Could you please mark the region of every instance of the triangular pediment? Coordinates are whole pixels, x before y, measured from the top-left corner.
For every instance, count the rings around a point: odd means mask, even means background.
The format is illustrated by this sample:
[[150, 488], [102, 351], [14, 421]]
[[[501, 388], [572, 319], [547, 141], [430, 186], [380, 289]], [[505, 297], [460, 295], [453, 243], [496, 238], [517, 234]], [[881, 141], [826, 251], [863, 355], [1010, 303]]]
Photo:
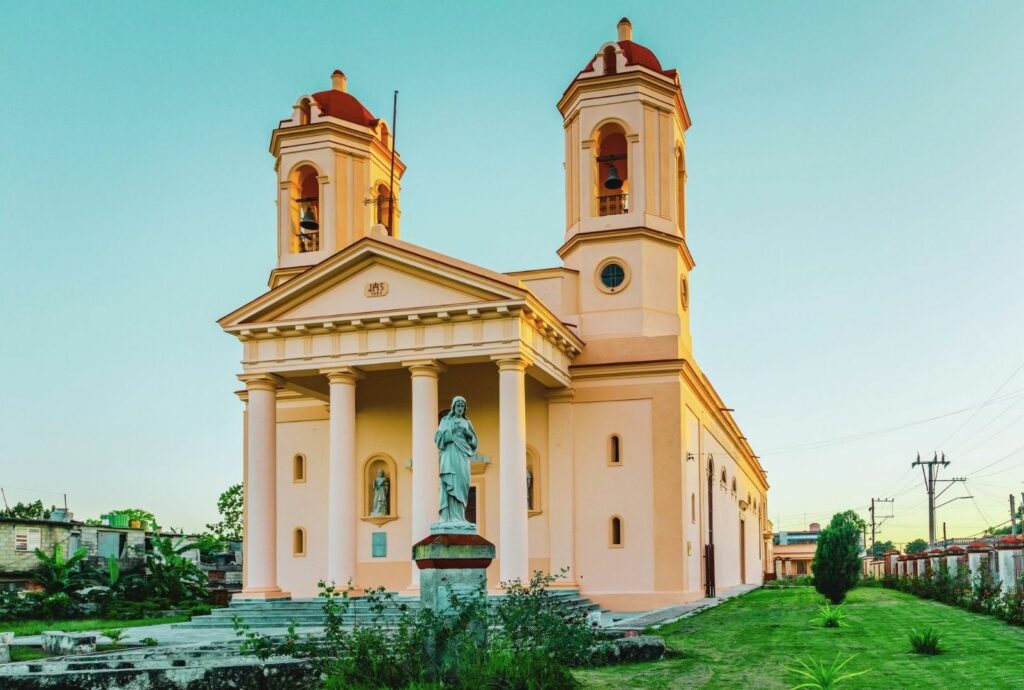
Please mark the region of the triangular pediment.
[[526, 293], [513, 279], [394, 240], [384, 241], [367, 238], [338, 253], [220, 320], [223, 327], [257, 323], [313, 320], [321, 318], [351, 317], [366, 313], [412, 311], [441, 307], [523, 299]]

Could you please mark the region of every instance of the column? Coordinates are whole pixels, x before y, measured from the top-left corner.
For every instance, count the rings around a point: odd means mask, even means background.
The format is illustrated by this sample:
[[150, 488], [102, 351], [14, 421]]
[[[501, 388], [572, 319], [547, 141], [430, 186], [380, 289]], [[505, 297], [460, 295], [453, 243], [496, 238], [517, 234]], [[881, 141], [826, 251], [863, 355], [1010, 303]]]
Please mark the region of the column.
[[[425, 360], [405, 363], [411, 374], [412, 397], [411, 408], [412, 492], [412, 530], [411, 539], [414, 544], [429, 535], [430, 526], [438, 520], [439, 496], [439, 479], [438, 450], [433, 440], [438, 424], [438, 376], [444, 369], [443, 365], [433, 360]], [[419, 568], [412, 565], [412, 588], [419, 588]]]
[[549, 497], [547, 505], [549, 518], [550, 544], [550, 567], [553, 574], [564, 568], [568, 568], [565, 579], [555, 582], [556, 586], [576, 587], [575, 554], [575, 511], [573, 413], [573, 390], [568, 388], [548, 393], [548, 444], [547, 465], [548, 487], [545, 493]]
[[246, 384], [248, 399], [246, 433], [246, 493], [245, 530], [247, 550], [245, 556], [247, 579], [239, 598], [261, 599], [286, 597], [277, 584], [276, 454], [276, 394], [279, 378], [270, 374], [243, 374], [238, 377]]
[[500, 488], [498, 557], [500, 580], [504, 582], [519, 579], [526, 583], [529, 576], [528, 541], [528, 514], [526, 476], [525, 370], [528, 364], [525, 358], [519, 356], [496, 359], [499, 370], [499, 479]]
[[332, 582], [343, 588], [350, 582], [355, 586], [357, 555], [357, 527], [359, 507], [357, 484], [356, 447], [356, 415], [355, 404], [356, 382], [362, 377], [357, 369], [350, 367], [322, 371], [328, 377], [330, 406], [329, 431], [327, 532], [327, 581]]

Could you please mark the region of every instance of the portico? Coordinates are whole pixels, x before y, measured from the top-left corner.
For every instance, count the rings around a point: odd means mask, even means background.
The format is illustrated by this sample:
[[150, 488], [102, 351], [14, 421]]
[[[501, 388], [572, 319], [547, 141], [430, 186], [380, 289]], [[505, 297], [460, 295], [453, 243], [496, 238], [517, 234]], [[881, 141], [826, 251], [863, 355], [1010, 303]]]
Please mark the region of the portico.
[[[539, 404], [547, 405], [546, 394], [567, 391], [570, 363], [582, 344], [573, 332], [505, 280], [494, 286], [476, 277], [474, 301], [429, 310], [406, 300], [403, 309], [396, 309], [399, 291], [413, 301], [418, 294], [414, 260], [400, 243], [386, 236], [366, 238], [322, 267], [327, 276], [302, 275], [264, 305], [258, 300], [226, 318], [236, 322], [226, 328], [244, 342], [244, 371], [238, 377], [245, 383], [248, 498], [262, 508], [246, 510], [246, 586], [242, 596], [261, 598], [290, 595], [280, 584], [275, 561], [287, 550], [289, 517], [277, 500], [277, 487], [290, 492], [290, 483], [282, 480], [290, 455], [275, 433], [284, 420], [297, 416], [326, 423], [326, 523], [315, 529], [302, 525], [307, 559], [319, 548], [317, 534], [323, 532], [323, 579], [357, 587], [382, 584], [360, 576], [360, 522], [366, 515], [360, 500], [360, 445], [381, 444], [378, 431], [364, 430], [372, 437], [359, 444], [358, 410], [364, 405], [361, 389], [386, 387], [394, 400], [396, 376], [402, 379], [409, 405], [394, 407], [392, 424], [411, 463], [399, 462], [394, 482], [400, 501], [408, 482], [411, 500], [407, 515], [395, 505], [396, 522], [409, 521], [407, 539], [413, 543], [426, 536], [437, 517], [437, 450], [433, 440], [440, 410], [448, 406], [441, 384], [446, 377], [464, 381], [469, 369], [476, 386], [493, 389], [495, 409], [483, 413], [484, 424], [492, 411], [498, 419], [497, 435], [486, 440], [487, 464], [476, 473], [497, 484], [490, 498], [497, 503], [497, 523], [487, 530], [498, 549], [498, 580], [527, 579], [530, 571], [527, 480], [527, 380]], [[329, 317], [303, 318], [303, 302], [312, 287], [320, 300], [345, 291], [350, 280], [365, 282], [367, 273], [388, 286], [389, 308]], [[405, 586], [418, 586], [418, 570], [408, 565]], [[470, 406], [492, 406], [485, 398], [469, 395]], [[399, 525], [379, 529], [390, 536]], [[369, 307], [381, 298], [363, 297]], [[361, 267], [351, 279], [353, 264]], [[486, 286], [490, 294], [478, 294]]]

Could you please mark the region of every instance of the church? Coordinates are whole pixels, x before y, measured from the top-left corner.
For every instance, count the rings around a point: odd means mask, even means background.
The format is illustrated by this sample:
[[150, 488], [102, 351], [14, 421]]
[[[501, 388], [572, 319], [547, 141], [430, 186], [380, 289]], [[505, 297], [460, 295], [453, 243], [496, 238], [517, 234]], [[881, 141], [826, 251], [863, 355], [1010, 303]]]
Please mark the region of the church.
[[218, 325], [241, 342], [244, 416], [245, 557], [243, 599], [315, 597], [319, 580], [414, 594], [420, 579], [410, 551], [438, 519], [439, 457], [434, 438], [440, 417], [460, 395], [480, 442], [472, 457], [466, 517], [497, 549], [487, 577], [491, 588], [538, 571], [564, 573], [555, 586], [570, 588], [612, 610], [641, 610], [690, 601], [745, 583], [761, 584], [770, 543], [766, 474], [727, 406], [693, 357], [689, 316], [700, 295], [690, 285], [695, 263], [686, 243], [686, 134], [691, 123], [677, 70], [663, 68], [653, 51], [633, 41], [631, 23], [622, 18], [615, 39], [600, 46], [558, 99], [564, 133], [565, 233], [550, 239], [560, 261], [552, 267], [499, 273], [401, 240], [404, 167], [386, 122], [370, 113], [348, 89], [346, 75], [334, 71], [330, 89], [301, 96], [270, 137], [277, 175], [277, 257], [266, 292], [222, 318]]

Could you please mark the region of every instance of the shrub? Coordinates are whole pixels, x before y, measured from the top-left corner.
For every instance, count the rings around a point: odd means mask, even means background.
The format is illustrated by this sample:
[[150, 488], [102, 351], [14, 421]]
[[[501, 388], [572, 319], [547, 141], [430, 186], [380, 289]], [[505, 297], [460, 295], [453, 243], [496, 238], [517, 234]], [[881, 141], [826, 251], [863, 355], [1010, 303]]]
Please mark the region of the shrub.
[[860, 538], [862, 521], [851, 511], [835, 514], [828, 526], [820, 532], [813, 562], [814, 579], [816, 590], [836, 605], [842, 603], [848, 591], [856, 585], [861, 574], [860, 547]]
[[827, 602], [819, 608], [819, 615], [811, 622], [820, 621], [825, 628], [837, 628], [847, 625], [844, 621], [845, 615], [843, 608], [843, 604], [833, 607]]
[[805, 680], [792, 689], [796, 690], [804, 688], [825, 690], [833, 687], [839, 683], [864, 674], [868, 673], [870, 669], [843, 673], [843, 669], [856, 655], [852, 655], [840, 663], [838, 653], [835, 659], [829, 666], [822, 660], [811, 658], [805, 661], [797, 659], [798, 667], [783, 666], [787, 670]]
[[[505, 583], [506, 595], [491, 602], [484, 587], [472, 592], [449, 591], [450, 608], [442, 616], [427, 608], [413, 612], [380, 587], [365, 595], [376, 620], [370, 624], [358, 623], [350, 630], [342, 624], [349, 608], [348, 591], [320, 582], [320, 595], [324, 600], [324, 638], [299, 639], [292, 626], [284, 639], [275, 639], [254, 631], [235, 618], [236, 633], [243, 638], [242, 651], [263, 658], [282, 653], [309, 658], [329, 689], [432, 688], [498, 688], [505, 690], [576, 688], [569, 667], [589, 662], [596, 637], [584, 614], [561, 608], [546, 590], [555, 577], [536, 572], [529, 583]], [[384, 610], [398, 610], [397, 623], [382, 625]], [[480, 633], [486, 630], [486, 644], [480, 645]]]
[[145, 637], [140, 640], [140, 643], [146, 646], [155, 646], [159, 644], [158, 640], [152, 637]]
[[973, 612], [992, 613], [996, 611], [999, 601], [1000, 590], [994, 580], [991, 568], [990, 558], [982, 558], [977, 572], [975, 576], [967, 602], [967, 608]]
[[940, 642], [940, 634], [932, 628], [928, 628], [922, 631], [911, 630], [909, 637], [911, 644], [912, 651], [917, 654], [928, 655], [937, 655], [941, 653]]

